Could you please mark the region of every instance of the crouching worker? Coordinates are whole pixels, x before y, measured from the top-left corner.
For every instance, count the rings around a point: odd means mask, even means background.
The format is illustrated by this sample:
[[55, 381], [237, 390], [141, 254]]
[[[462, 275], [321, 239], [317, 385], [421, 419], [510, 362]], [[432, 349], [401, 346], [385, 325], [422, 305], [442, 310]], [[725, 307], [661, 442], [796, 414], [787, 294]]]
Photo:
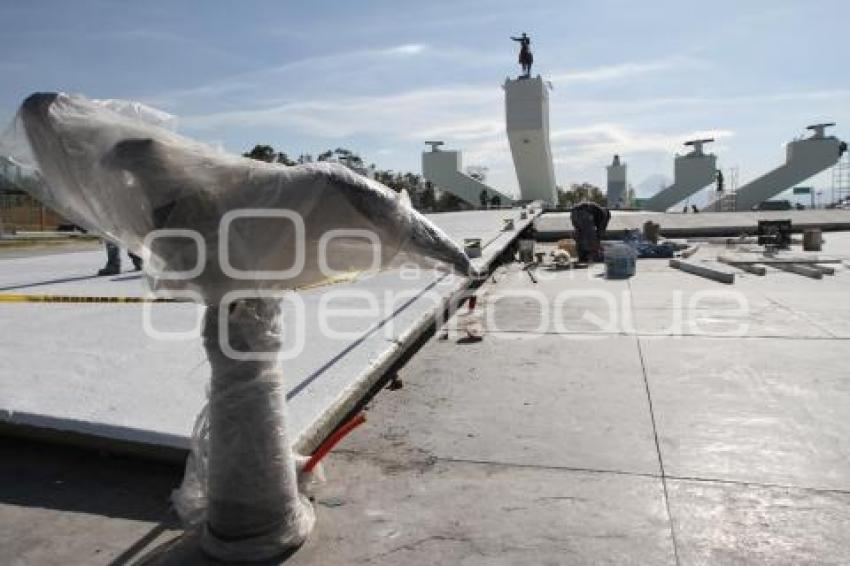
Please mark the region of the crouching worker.
[[570, 216], [574, 230], [579, 262], [584, 263], [603, 260], [601, 241], [605, 236], [605, 232], [611, 216], [610, 211], [592, 202], [582, 202], [571, 209]]

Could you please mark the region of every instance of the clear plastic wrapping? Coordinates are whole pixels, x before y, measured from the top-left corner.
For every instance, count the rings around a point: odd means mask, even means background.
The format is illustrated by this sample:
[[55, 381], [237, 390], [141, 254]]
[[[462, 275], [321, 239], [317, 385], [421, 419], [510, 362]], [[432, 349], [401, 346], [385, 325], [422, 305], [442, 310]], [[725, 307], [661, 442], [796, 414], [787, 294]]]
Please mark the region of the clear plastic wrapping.
[[207, 309], [204, 327], [204, 343], [212, 369], [207, 421], [208, 436], [200, 438], [178, 498], [188, 503], [190, 497], [198, 497], [190, 505], [196, 512], [195, 520], [204, 519], [203, 544], [216, 557], [232, 560], [256, 560], [275, 554], [275, 550], [297, 546], [307, 537], [316, 519], [312, 506], [299, 489], [296, 462], [286, 430], [286, 391], [279, 362], [275, 360], [247, 362], [232, 360], [221, 347], [218, 325], [227, 324], [232, 343], [238, 348], [261, 348], [265, 351], [274, 351], [280, 348], [280, 302], [272, 299], [250, 299], [236, 303], [222, 314], [216, 306]]
[[293, 289], [327, 282], [342, 273], [370, 271], [408, 260], [421, 264], [446, 263], [466, 275], [472, 268], [461, 248], [390, 189], [339, 164], [319, 163], [289, 167], [227, 155], [168, 130], [166, 115], [134, 103], [96, 102], [77, 96], [47, 93], [29, 96], [20, 109], [16, 123], [0, 145], [0, 152], [34, 171], [41, 181], [29, 188], [35, 196], [70, 220], [120, 243], [147, 260], [154, 288], [190, 289], [211, 304], [230, 291]]
[[[262, 292], [286, 290], [328, 282], [341, 274], [372, 271], [410, 260], [420, 265], [447, 264], [465, 275], [474, 271], [462, 249], [394, 192], [339, 165], [322, 163], [288, 167], [228, 155], [173, 133], [174, 117], [134, 102], [92, 101], [79, 96], [47, 93], [31, 95], [22, 105], [15, 122], [0, 141], [0, 154], [23, 168], [29, 181], [25, 188], [69, 220], [119, 243], [146, 259], [146, 270], [154, 288], [191, 291], [196, 299], [207, 304], [203, 336], [212, 371], [208, 406], [197, 420], [185, 481], [174, 497], [175, 507], [189, 524], [204, 523], [203, 546], [211, 555], [228, 560], [265, 559], [304, 541], [315, 520], [313, 508], [299, 490], [297, 466], [285, 424], [285, 390], [282, 370], [276, 358], [233, 359], [231, 352], [276, 352], [280, 346], [280, 302]], [[220, 339], [222, 324], [227, 327], [227, 349]]]

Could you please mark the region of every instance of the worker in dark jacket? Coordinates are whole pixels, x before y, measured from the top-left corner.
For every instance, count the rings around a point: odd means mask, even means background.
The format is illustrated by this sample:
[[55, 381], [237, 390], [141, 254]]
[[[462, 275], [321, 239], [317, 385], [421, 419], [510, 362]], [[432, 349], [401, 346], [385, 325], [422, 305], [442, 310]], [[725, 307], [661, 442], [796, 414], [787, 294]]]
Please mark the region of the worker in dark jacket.
[[570, 217], [574, 230], [579, 262], [602, 261], [603, 257], [601, 241], [605, 236], [605, 232], [611, 217], [610, 210], [592, 202], [583, 202], [571, 208]]

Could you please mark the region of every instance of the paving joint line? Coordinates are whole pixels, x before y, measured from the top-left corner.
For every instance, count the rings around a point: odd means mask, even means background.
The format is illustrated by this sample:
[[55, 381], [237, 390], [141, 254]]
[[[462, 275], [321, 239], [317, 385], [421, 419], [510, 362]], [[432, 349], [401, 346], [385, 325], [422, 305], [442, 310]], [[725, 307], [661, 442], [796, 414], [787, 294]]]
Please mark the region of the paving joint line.
[[[496, 460], [487, 460], [434, 456], [430, 456], [430, 461], [453, 464], [466, 464], [524, 469], [557, 471], [583, 473], [603, 475], [615, 475], [635, 477], [650, 479], [661, 479], [660, 475], [650, 472], [645, 472], [598, 468], [591, 468], [550, 464], [529, 464]], [[379, 455], [367, 451], [352, 449], [336, 449], [333, 453], [365, 458], [375, 459]]]
[[850, 495], [850, 489], [826, 488], [810, 486], [800, 486], [796, 485], [772, 483], [730, 479], [716, 478], [706, 478], [694, 476], [686, 476], [668, 475], [667, 478], [676, 481], [688, 481], [698, 483], [711, 483], [740, 486], [743, 487], [753, 487], [765, 489], [778, 489], [804, 491], [818, 493], [830, 493], [844, 495]]
[[[510, 468], [547, 470], [604, 475], [613, 475], [644, 478], [649, 479], [661, 479], [662, 475], [655, 473], [624, 470], [550, 464], [529, 464], [496, 460], [488, 460], [435, 456], [431, 456], [432, 461], [453, 464], [467, 464]], [[821, 493], [833, 493], [843, 495], [850, 495], [850, 489], [826, 488], [810, 486], [718, 478], [667, 474], [666, 479], [674, 481], [685, 481], [703, 483], [710, 483], [767, 489], [779, 489], [794, 490]], [[354, 449], [338, 448], [334, 453], [363, 458], [374, 458], [377, 454], [366, 451]]]
[[568, 336], [591, 337], [633, 337], [649, 339], [664, 338], [685, 338], [728, 339], [741, 340], [756, 339], [796, 340], [819, 341], [849, 341], [850, 337], [836, 336], [791, 336], [769, 335], [747, 335], [743, 336], [733, 335], [680, 333], [676, 334], [655, 334], [620, 332], [564, 332], [552, 331], [540, 332], [528, 330], [485, 330], [485, 334], [497, 335], [502, 334], [523, 334], [543, 336]]
[[833, 339], [843, 339], [821, 324], [804, 312], [799, 312], [781, 302], [766, 294], [763, 294], [770, 303], [785, 311], [802, 318]]
[[[664, 496], [664, 500], [670, 526], [670, 531], [674, 554], [675, 561], [677, 566], [681, 564], [678, 547], [678, 544], [674, 521], [672, 514], [665, 470], [658, 435], [657, 425], [645, 361], [642, 349], [640, 335], [635, 335], [635, 338], [648, 405], [652, 427], [653, 435], [661, 476], [661, 482]], [[631, 282], [627, 280], [627, 287], [629, 291], [630, 299], [630, 304], [634, 304]], [[631, 316], [635, 316], [634, 309]]]

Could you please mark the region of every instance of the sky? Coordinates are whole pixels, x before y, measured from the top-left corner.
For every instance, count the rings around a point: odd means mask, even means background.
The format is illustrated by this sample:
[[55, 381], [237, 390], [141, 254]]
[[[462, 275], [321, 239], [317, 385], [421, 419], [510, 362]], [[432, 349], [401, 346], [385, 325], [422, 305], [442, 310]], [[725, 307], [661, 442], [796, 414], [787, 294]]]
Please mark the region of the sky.
[[[736, 170], [740, 185], [784, 162], [784, 144], [802, 134], [809, 123], [837, 121], [836, 136], [850, 139], [850, 65], [846, 36], [850, 19], [850, 3], [845, 0], [791, 1], [674, 1], [556, 0], [543, 2], [470, 0], [296, 2], [278, 1], [23, 1], [1, 0], [0, 5], [0, 121], [10, 121], [23, 98], [33, 91], [64, 91], [93, 97], [139, 100], [177, 115], [180, 132], [232, 152], [244, 152], [260, 142], [294, 155], [346, 146], [385, 170], [420, 172], [423, 141], [436, 138], [463, 152], [464, 164], [488, 167], [488, 183], [511, 193], [517, 186], [504, 127], [503, 81], [518, 74], [517, 45], [508, 38], [526, 31], [531, 36], [535, 73], [551, 82], [550, 105], [551, 141], [558, 185], [587, 182], [605, 187], [605, 166], [616, 152], [629, 164], [629, 182], [648, 191], [673, 174], [673, 158], [684, 140], [698, 136], [717, 139], [711, 146], [729, 184]], [[825, 172], [807, 184], [829, 191], [832, 176]]]

